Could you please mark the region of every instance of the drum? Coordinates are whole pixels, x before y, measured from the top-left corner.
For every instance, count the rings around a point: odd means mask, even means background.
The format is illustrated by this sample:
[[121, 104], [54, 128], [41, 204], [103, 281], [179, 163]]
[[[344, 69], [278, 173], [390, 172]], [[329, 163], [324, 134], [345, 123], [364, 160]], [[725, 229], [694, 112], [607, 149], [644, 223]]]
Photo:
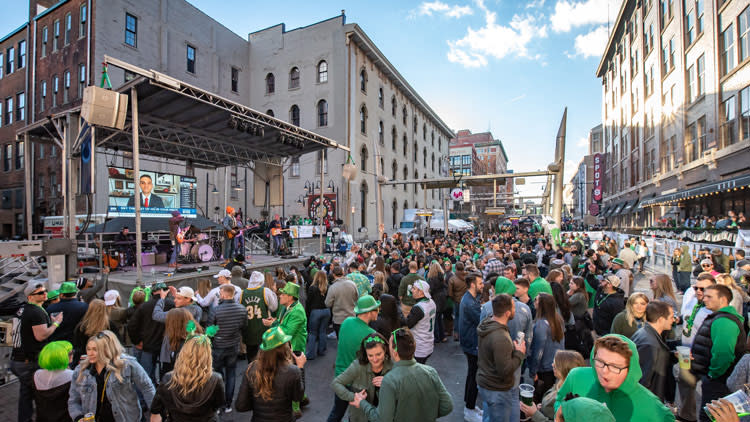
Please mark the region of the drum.
[[179, 244], [180, 249], [179, 252], [180, 255], [185, 256], [189, 255], [191, 253], [192, 243], [193, 242], [185, 242], [181, 244]]
[[206, 233], [199, 233], [196, 238], [201, 243], [207, 243], [209, 239], [209, 235]]
[[211, 260], [213, 256], [213, 249], [210, 245], [204, 244], [197, 244], [191, 248], [190, 254], [194, 258], [202, 262], [206, 262]]

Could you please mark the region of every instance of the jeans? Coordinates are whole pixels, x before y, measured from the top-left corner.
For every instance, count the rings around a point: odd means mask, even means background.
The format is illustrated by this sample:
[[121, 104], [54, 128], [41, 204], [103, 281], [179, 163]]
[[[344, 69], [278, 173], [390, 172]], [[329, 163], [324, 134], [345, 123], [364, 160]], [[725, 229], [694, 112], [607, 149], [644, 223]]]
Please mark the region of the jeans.
[[334, 406], [330, 413], [328, 417], [327, 422], [340, 422], [344, 417], [349, 404], [349, 403], [341, 399], [336, 395], [334, 393]]
[[691, 271], [678, 271], [678, 279], [674, 281], [677, 285], [678, 290], [684, 293], [691, 285]]
[[483, 422], [519, 422], [520, 418], [520, 390], [517, 385], [507, 391], [494, 391], [485, 389], [480, 386], [478, 390], [483, 403]]
[[459, 325], [460, 318], [459, 320], [459, 311], [460, 307], [459, 304], [454, 304], [453, 310], [454, 322], [454, 336], [458, 337]]
[[326, 351], [326, 346], [327, 337], [326, 330], [331, 317], [330, 311], [327, 307], [322, 309], [313, 309], [310, 314], [309, 318], [308, 335], [306, 351], [306, 355], [308, 359], [314, 359], [318, 355], [323, 356]]
[[465, 353], [467, 361], [467, 374], [465, 383], [464, 400], [466, 409], [473, 409], [475, 408], [478, 392], [478, 388], [476, 382], [476, 376], [478, 368], [478, 356]]
[[155, 378], [155, 366], [156, 355], [153, 353], [137, 349], [134, 349], [134, 356], [138, 362], [147, 374], [155, 386], [158, 385]]
[[234, 254], [234, 239], [230, 239], [227, 237], [225, 237], [223, 247], [223, 255], [225, 260], [230, 260], [233, 258]]
[[235, 384], [235, 375], [237, 363], [238, 347], [236, 346], [230, 346], [232, 347], [221, 348], [215, 347], [212, 349], [213, 365], [213, 370], [221, 374], [224, 377], [225, 387], [226, 407], [231, 407], [234, 394]]
[[39, 367], [36, 360], [26, 362], [11, 360], [10, 365], [11, 372], [19, 379], [18, 422], [29, 422], [32, 420], [33, 410], [34, 383], [33, 378], [34, 373]]
[[434, 342], [437, 343], [441, 342], [445, 336], [443, 320], [443, 312], [436, 312], [435, 321], [434, 338]]
[[282, 246], [283, 238], [283, 236], [279, 235], [275, 236], [272, 236], [272, 243], [271, 241], [272, 247], [272, 254], [276, 255], [277, 254], [278, 254]]
[[711, 403], [711, 401], [716, 400], [731, 393], [726, 384], [726, 378], [722, 377], [723, 381], [711, 379], [704, 375], [701, 379], [701, 387], [702, 391], [699, 410], [698, 419], [702, 422], [711, 422], [711, 419], [707, 413], [703, 410], [706, 404]]
[[168, 264], [175, 264], [177, 259], [179, 245], [175, 242], [172, 242], [172, 251]]

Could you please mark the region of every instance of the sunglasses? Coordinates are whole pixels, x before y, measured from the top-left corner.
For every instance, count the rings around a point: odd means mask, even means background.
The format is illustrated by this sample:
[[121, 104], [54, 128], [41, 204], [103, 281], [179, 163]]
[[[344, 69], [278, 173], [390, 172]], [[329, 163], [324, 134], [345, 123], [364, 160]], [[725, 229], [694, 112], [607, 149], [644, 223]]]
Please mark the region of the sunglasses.
[[702, 264], [701, 267], [705, 268], [710, 267], [713, 265], [711, 264]]
[[705, 289], [705, 287], [696, 287], [698, 286], [694, 287], [694, 290], [700, 291], [704, 291]]
[[33, 293], [28, 296], [42, 295], [47, 293], [47, 291], [48, 290], [44, 289], [43, 290], [36, 292]]

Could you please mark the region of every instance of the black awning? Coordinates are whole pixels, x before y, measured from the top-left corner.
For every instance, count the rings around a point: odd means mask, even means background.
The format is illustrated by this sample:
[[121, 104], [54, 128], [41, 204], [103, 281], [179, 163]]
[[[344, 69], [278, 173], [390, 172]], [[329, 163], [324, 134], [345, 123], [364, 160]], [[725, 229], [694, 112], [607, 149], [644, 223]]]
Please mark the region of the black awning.
[[725, 192], [735, 189], [750, 186], [750, 175], [744, 175], [722, 181], [709, 183], [693, 188], [677, 192], [659, 196], [645, 200], [641, 203], [641, 207], [674, 203], [700, 195]]
[[636, 199], [626, 202], [626, 204], [623, 208], [621, 212], [621, 214], [627, 214], [632, 213], [638, 210], [637, 203], [638, 205], [639, 199], [636, 198]]

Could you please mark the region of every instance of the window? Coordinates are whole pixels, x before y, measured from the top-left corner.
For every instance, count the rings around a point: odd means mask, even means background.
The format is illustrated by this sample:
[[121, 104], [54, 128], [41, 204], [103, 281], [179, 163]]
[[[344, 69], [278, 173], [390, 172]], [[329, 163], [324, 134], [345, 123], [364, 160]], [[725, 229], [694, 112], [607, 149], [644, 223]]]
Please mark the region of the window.
[[685, 32], [686, 30], [686, 43], [688, 47], [694, 42], [696, 38], [695, 17], [692, 10], [686, 13], [685, 21], [686, 27]]
[[366, 227], [367, 223], [366, 213], [367, 207], [367, 183], [362, 183], [360, 190], [360, 202], [361, 204], [360, 209], [361, 219], [360, 223], [360, 227]]
[[408, 148], [407, 136], [405, 132], [402, 138], [403, 144], [403, 154], [405, 158], [407, 156]]
[[83, 38], [86, 34], [87, 26], [87, 6], [85, 3], [80, 6], [79, 17], [79, 38]]
[[186, 71], [190, 73], [195, 74], [196, 70], [195, 66], [196, 56], [196, 48], [188, 44], [186, 47]]
[[649, 68], [645, 80], [645, 94], [646, 98], [650, 97], [652, 94], [654, 90], [653, 70], [654, 72], [653, 65]]
[[706, 132], [706, 119], [705, 115], [700, 117], [697, 121], [697, 132], [698, 140], [697, 144], [699, 149], [699, 156], [705, 153], [708, 149]]
[[416, 140], [413, 144], [413, 160], [415, 164], [415, 167], [418, 162], [418, 146]]
[[290, 109], [290, 121], [292, 125], [299, 126], [300, 124], [300, 111], [299, 107], [295, 104]]
[[40, 176], [38, 180], [38, 185], [39, 189], [38, 198], [40, 199], [44, 198], [44, 176]]
[[328, 105], [326, 100], [321, 99], [317, 104], [318, 124], [319, 127], [324, 127], [328, 126]]
[[318, 83], [324, 83], [328, 81], [328, 66], [326, 61], [320, 61], [318, 65]]
[[737, 141], [736, 120], [735, 98], [733, 96], [725, 100], [721, 105], [720, 117], [721, 119], [721, 133], [722, 147], [725, 147], [735, 143]]
[[732, 70], [735, 66], [734, 39], [733, 24], [730, 24], [726, 30], [721, 33], [720, 40], [721, 54], [720, 58], [721, 72], [721, 76], [725, 75]]
[[669, 65], [669, 60], [668, 47], [665, 42], [662, 45], [662, 77], [666, 75], [669, 71], [670, 70]]
[[405, 126], [407, 123], [407, 119], [408, 115], [406, 106], [404, 105], [402, 109], [402, 122]]
[[48, 30], [47, 26], [42, 27], [41, 36], [41, 57], [45, 57], [47, 53], [48, 34]]
[[391, 113], [394, 118], [396, 117], [397, 103], [395, 96], [392, 96], [391, 101]]
[[6, 126], [12, 124], [13, 120], [13, 110], [14, 112], [13, 103], [13, 97], [7, 97], [5, 100], [5, 124]]
[[[56, 175], [57, 174], [54, 173], [50, 174], [50, 192], [52, 197], [55, 197], [57, 194], [57, 180]], [[54, 148], [53, 146], [53, 152], [54, 150], [55, 146]]]
[[384, 99], [383, 90], [381, 86], [378, 91], [378, 105], [382, 110], [384, 107]]
[[705, 55], [701, 55], [697, 60], [696, 64], [697, 72], [697, 85], [696, 83], [697, 93], [698, 97], [705, 95]]
[[15, 48], [13, 47], [9, 47], [6, 51], [6, 58], [5, 75], [9, 75], [13, 73], [15, 69]]
[[743, 140], [750, 139], [750, 85], [741, 90], [739, 94], [740, 106], [740, 121], [741, 137]]
[[392, 150], [395, 151], [396, 151], [397, 145], [396, 147], [397, 141], [397, 131], [395, 126], [393, 126], [391, 132], [392, 146]]
[[671, 17], [671, 13], [669, 5], [670, 1], [665, 0], [661, 0], [660, 5], [661, 6], [660, 11], [660, 23], [662, 30], [664, 27], [668, 22], [668, 21]]
[[675, 45], [675, 41], [674, 37], [670, 39], [669, 44], [669, 61], [670, 69], [673, 69], [675, 65], [675, 50], [676, 46]]
[[413, 132], [416, 134], [418, 131], [418, 120], [416, 116], [416, 114], [413, 118]]
[[649, 24], [648, 39], [648, 44], [647, 49], [649, 53], [653, 50], [654, 38], [654, 33], [653, 24]]
[[273, 94], [275, 91], [275, 78], [273, 74], [272, 73], [268, 73], [265, 78], [266, 94]]
[[434, 151], [431, 155], [431, 168], [434, 173], [435, 170], [435, 156]]
[[78, 97], [76, 98], [83, 98], [83, 93], [86, 86], [86, 66], [82, 64], [80, 65], [79, 66], [78, 73], [79, 77], [78, 84]]
[[696, 78], [695, 67], [696, 66], [692, 65], [687, 69], [688, 88], [687, 97], [690, 103], [694, 101], [697, 96]]
[[750, 57], [750, 5], [740, 14], [739, 19], [739, 41], [740, 57], [739, 61], [741, 62]]
[[692, 162], [698, 158], [697, 135], [697, 127], [696, 123], [692, 123], [686, 128], [685, 137], [685, 152], [686, 162]]
[[699, 35], [703, 33], [704, 27], [704, 0], [697, 0], [696, 4], [697, 26], [697, 32]]
[[363, 68], [360, 73], [360, 87], [361, 91], [366, 93], [367, 81], [367, 74], [366, 72]]
[[265, 114], [269, 116], [273, 117], [275, 116], [273, 111], [272, 109], [268, 109]]
[[69, 13], [65, 15], [65, 25], [64, 42], [67, 46], [70, 42], [72, 27], [72, 17], [70, 13]]
[[290, 71], [289, 76], [289, 89], [295, 89], [300, 87], [300, 72], [298, 68], [297, 67], [293, 67]]
[[17, 94], [16, 99], [16, 122], [25, 122], [25, 93], [21, 93]]
[[24, 142], [22, 141], [20, 142], [16, 142], [15, 170], [19, 170], [24, 168], [25, 159], [24, 161], [24, 158], [25, 151], [24, 148]]
[[426, 140], [426, 135], [427, 131], [426, 124], [423, 124], [422, 130], [423, 132], [423, 140], [427, 141]]
[[362, 104], [360, 111], [360, 131], [362, 134], [366, 134], [366, 133], [367, 111], [366, 106]]
[[4, 171], [10, 171], [12, 167], [12, 162], [13, 156], [12, 154], [13, 150], [13, 146], [11, 143], [7, 143], [4, 148], [5, 152], [4, 157], [4, 168], [3, 166]]
[[299, 156], [297, 156], [292, 158], [291, 169], [291, 176], [294, 177], [299, 177], [300, 175], [300, 160]]
[[[408, 178], [408, 170], [406, 165], [404, 165], [403, 170], [403, 180], [407, 180]], [[407, 189], [407, 185], [405, 184], [403, 184], [403, 190], [406, 191]], [[405, 208], [407, 208], [406, 205]]]
[[427, 168], [426, 160], [427, 162], [427, 156], [428, 156], [426, 148], [423, 148], [423, 167]]
[[384, 125], [382, 120], [380, 120], [378, 126], [378, 139], [380, 144], [383, 145], [384, 145]]
[[39, 158], [42, 159], [44, 158], [45, 154], [45, 145], [43, 144], [39, 144]]
[[21, 40], [18, 44], [18, 69], [25, 67], [26, 51], [26, 42], [25, 40]]
[[365, 145], [363, 145], [360, 152], [360, 164], [361, 170], [363, 173], [367, 171], [368, 151]]
[[397, 203], [395, 199], [394, 200], [392, 203], [392, 227], [396, 227], [397, 221], [396, 223], [397, 215], [397, 210], [398, 212]]
[[3, 108], [4, 102], [2, 101], [0, 101], [0, 127], [4, 126], [3, 125]]
[[56, 145], [53, 145], [51, 146], [50, 157], [56, 157], [57, 155], [57, 149]]
[[56, 107], [57, 105], [57, 97], [59, 85], [59, 79], [57, 75], [56, 75], [54, 76], [53, 77], [53, 88], [52, 103], [51, 107]]
[[0, 79], [2, 79], [4, 72], [4, 64], [3, 66], [4, 60], [4, 55], [1, 51], [0, 54]]
[[53, 26], [53, 46], [52, 50], [53, 52], [58, 50], [60, 33], [60, 22], [59, 20], [55, 20]]
[[137, 47], [137, 18], [130, 14], [126, 13], [125, 28], [125, 44], [126, 44], [132, 47]]
[[231, 91], [236, 93], [238, 92], [239, 74], [239, 69], [232, 67], [231, 70]]
[[63, 104], [67, 103], [69, 100], [69, 94], [70, 82], [71, 76], [69, 71], [65, 71], [64, 75], [64, 79]]

